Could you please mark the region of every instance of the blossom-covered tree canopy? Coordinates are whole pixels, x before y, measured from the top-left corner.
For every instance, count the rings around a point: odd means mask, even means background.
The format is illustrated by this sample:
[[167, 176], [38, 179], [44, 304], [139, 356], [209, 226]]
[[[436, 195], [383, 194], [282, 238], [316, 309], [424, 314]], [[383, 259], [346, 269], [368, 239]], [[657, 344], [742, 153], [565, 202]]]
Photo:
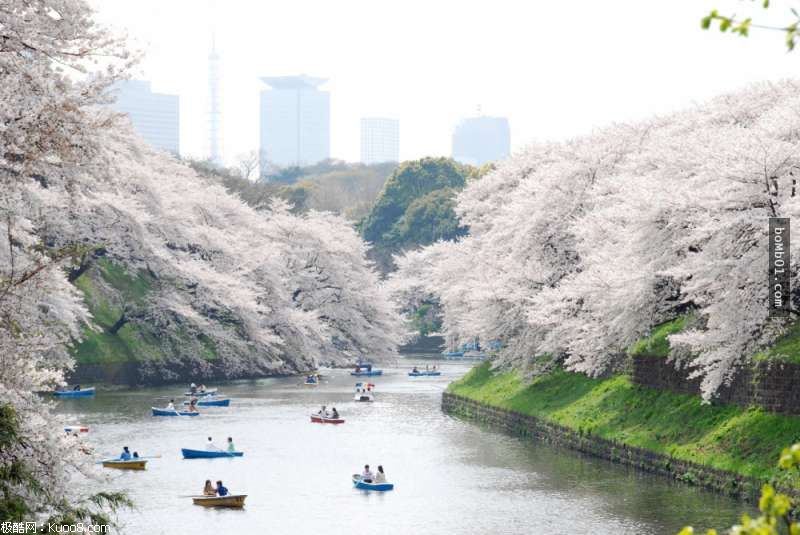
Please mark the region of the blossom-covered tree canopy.
[[115, 263], [132, 272], [146, 271], [160, 288], [145, 305], [148, 321], [169, 324], [177, 322], [218, 342], [224, 372], [234, 377], [241, 370], [288, 372], [313, 368], [320, 359], [342, 363], [366, 356], [391, 356], [402, 330], [395, 309], [366, 256], [365, 245], [346, 221], [330, 214], [312, 212], [298, 217], [280, 202], [255, 210], [178, 161], [145, 145], [132, 132], [126, 120], [106, 108], [110, 86], [123, 75], [130, 61], [123, 43], [95, 24], [91, 9], [83, 0], [8, 0], [0, 6], [0, 322], [0, 426], [4, 437], [19, 437], [0, 446], [1, 495], [3, 507], [11, 503], [14, 512], [64, 513], [74, 500], [65, 500], [70, 467], [81, 470], [82, 462], [50, 416], [48, 406], [34, 393], [63, 384], [63, 374], [73, 366], [70, 349], [93, 324], [80, 292], [70, 282], [70, 275], [98, 247]]
[[471, 234], [455, 243], [440, 242], [397, 259], [400, 269], [390, 284], [401, 303], [420, 295], [438, 296], [444, 310], [444, 328], [447, 335], [465, 341], [474, 337], [502, 342], [499, 362], [523, 367], [534, 356], [545, 354], [565, 355], [568, 368], [595, 376], [616, 368], [627, 348], [657, 324], [689, 311], [696, 318], [691, 329], [671, 336], [672, 358], [688, 362], [702, 379], [704, 395], [709, 398], [744, 361], [784, 332], [785, 322], [768, 318], [767, 285], [767, 217], [797, 217], [800, 204], [795, 193], [795, 178], [800, 170], [800, 83], [790, 82], [763, 84], [735, 94], [721, 96], [698, 108], [635, 124], [619, 124], [569, 142], [535, 145], [500, 165], [497, 170], [481, 180], [470, 183], [458, 199], [457, 212]]

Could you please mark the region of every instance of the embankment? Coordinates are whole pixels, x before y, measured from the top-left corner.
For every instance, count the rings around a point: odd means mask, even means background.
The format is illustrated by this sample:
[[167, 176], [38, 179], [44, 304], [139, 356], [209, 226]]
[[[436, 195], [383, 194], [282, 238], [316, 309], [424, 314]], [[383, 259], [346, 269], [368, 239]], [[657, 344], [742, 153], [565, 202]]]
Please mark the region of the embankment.
[[800, 477], [778, 470], [777, 461], [781, 449], [800, 440], [800, 417], [768, 412], [757, 406], [747, 407], [731, 404], [703, 404], [699, 396], [639, 386], [624, 374], [598, 380], [559, 370], [526, 383], [517, 372], [492, 372], [485, 362], [449, 387], [443, 398], [442, 407], [446, 412], [471, 419], [518, 436], [539, 440], [712, 489], [725, 494], [751, 500], [755, 499], [763, 483], [770, 482], [785, 492], [800, 496]]

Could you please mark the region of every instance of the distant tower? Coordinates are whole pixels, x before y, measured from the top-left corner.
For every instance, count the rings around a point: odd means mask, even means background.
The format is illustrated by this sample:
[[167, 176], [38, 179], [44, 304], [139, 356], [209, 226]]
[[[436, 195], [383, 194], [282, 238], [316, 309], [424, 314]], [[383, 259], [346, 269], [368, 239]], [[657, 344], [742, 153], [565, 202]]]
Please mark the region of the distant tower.
[[216, 50], [216, 41], [215, 34], [212, 30], [212, 38], [211, 51], [208, 57], [208, 77], [209, 99], [209, 157], [212, 163], [218, 165], [222, 165], [221, 146], [220, 138], [221, 124], [220, 87], [219, 56]]

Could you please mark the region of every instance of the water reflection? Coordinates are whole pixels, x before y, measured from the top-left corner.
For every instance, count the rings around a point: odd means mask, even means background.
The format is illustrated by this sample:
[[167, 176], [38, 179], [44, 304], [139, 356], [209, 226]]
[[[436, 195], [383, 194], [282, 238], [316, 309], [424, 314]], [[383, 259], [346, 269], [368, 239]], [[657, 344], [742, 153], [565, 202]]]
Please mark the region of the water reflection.
[[[405, 369], [393, 369], [373, 381], [378, 385], [375, 403], [357, 403], [352, 400], [353, 380], [345, 370], [331, 371], [318, 388], [302, 387], [300, 378], [239, 381], [219, 386], [233, 401], [230, 408], [207, 408], [199, 418], [152, 418], [148, 408], [165, 404], [172, 396], [179, 402], [180, 386], [102, 393], [93, 400], [66, 400], [58, 404], [66, 422], [89, 424], [92, 429], [86, 440], [95, 447], [98, 457], [114, 454], [125, 444], [145, 455], [163, 455], [151, 461], [145, 473], [111, 473], [113, 487], [129, 491], [138, 508], [122, 515], [126, 533], [175, 533], [195, 530], [218, 534], [252, 531], [275, 533], [351, 534], [364, 532], [445, 534], [528, 533], [674, 533], [687, 522], [699, 527], [730, 525], [744, 507], [739, 502], [571, 452], [512, 438], [440, 413], [440, 395], [448, 382], [468, 370], [465, 365], [441, 363], [446, 374], [437, 378], [407, 378]], [[180, 495], [198, 493], [206, 479], [222, 479], [232, 492], [250, 494], [244, 512], [200, 509]], [[354, 491], [349, 477], [366, 463], [383, 466], [397, 490], [386, 494]], [[220, 444], [231, 435], [244, 458], [181, 460], [180, 447], [201, 448], [208, 435]], [[336, 407], [348, 423], [338, 426], [310, 424], [308, 414], [323, 404]]]

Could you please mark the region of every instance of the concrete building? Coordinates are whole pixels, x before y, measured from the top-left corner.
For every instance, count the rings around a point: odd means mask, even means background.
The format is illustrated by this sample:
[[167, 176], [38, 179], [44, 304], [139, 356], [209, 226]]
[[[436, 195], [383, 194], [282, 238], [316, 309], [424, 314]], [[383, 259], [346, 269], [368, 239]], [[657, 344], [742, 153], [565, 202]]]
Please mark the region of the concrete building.
[[260, 95], [260, 136], [261, 170], [262, 175], [266, 174], [270, 167], [280, 167], [312, 165], [330, 157], [330, 94], [317, 88], [328, 80], [304, 75], [278, 77], [261, 77], [262, 81], [269, 85], [270, 89], [263, 90]]
[[463, 120], [456, 128], [453, 134], [452, 145], [452, 158], [462, 163], [479, 166], [486, 163], [504, 159], [510, 155], [510, 130], [508, 120], [502, 117], [492, 117], [480, 116]]
[[176, 155], [180, 154], [179, 133], [179, 96], [152, 92], [150, 82], [138, 80], [119, 81], [112, 90], [117, 99], [111, 106], [115, 110], [128, 115], [136, 132], [148, 142], [158, 148], [172, 153]]
[[361, 162], [365, 164], [372, 164], [386, 162], [399, 162], [399, 120], [384, 118], [361, 118]]

